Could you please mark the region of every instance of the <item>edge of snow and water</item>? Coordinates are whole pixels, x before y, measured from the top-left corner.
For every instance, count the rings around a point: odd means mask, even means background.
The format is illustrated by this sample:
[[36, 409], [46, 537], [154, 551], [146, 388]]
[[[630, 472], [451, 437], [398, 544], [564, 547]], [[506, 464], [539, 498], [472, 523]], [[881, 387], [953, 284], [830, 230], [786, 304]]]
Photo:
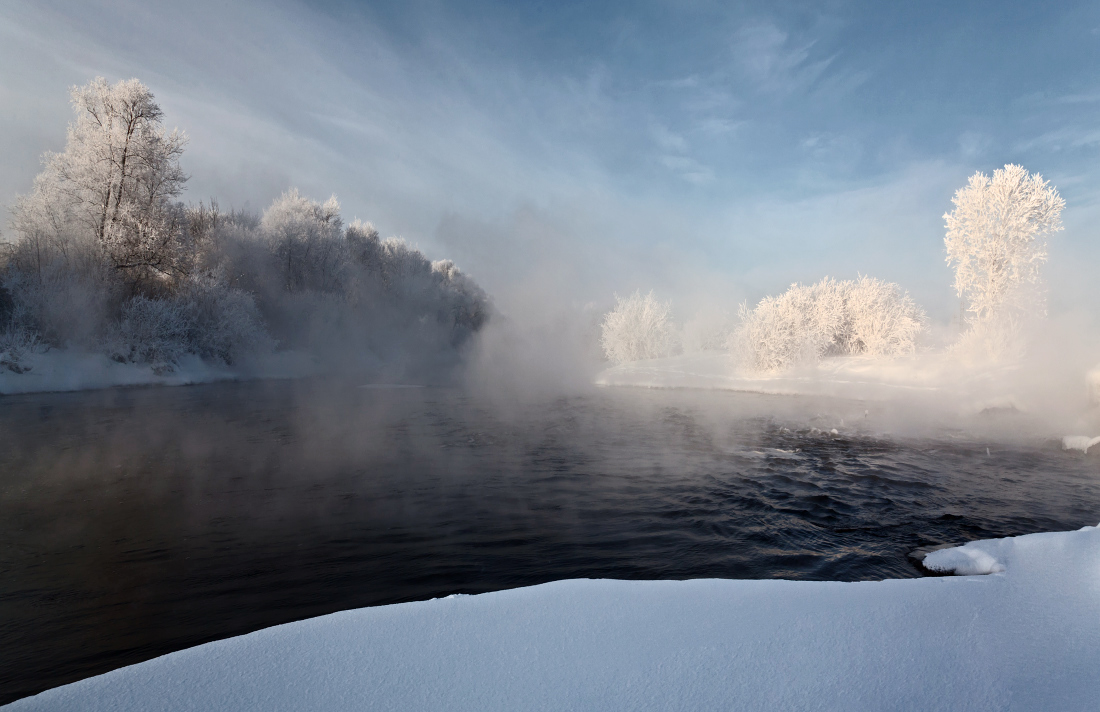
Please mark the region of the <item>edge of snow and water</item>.
[[170, 654], [14, 702], [4, 710], [74, 710], [103, 711], [416, 709], [423, 710], [657, 709], [860, 710], [1092, 710], [1100, 681], [1100, 527], [976, 542], [928, 554], [926, 567], [965, 574], [991, 574], [857, 583], [725, 580], [654, 581], [570, 580], [501, 592], [352, 610], [279, 626]]
[[736, 369], [727, 354], [719, 352], [700, 352], [676, 356], [621, 364], [602, 371], [595, 378], [596, 385], [665, 388], [716, 389], [779, 395], [831, 396], [867, 400], [884, 400], [902, 396], [932, 399], [948, 392], [968, 397], [974, 409], [1019, 408], [1015, 398], [999, 389], [997, 383], [1017, 369], [1011, 364], [995, 367], [967, 368], [954, 359], [942, 354], [920, 354], [892, 359], [855, 356], [826, 358], [813, 365], [775, 373], [762, 373]]
[[232, 367], [187, 355], [169, 371], [161, 371], [148, 364], [119, 363], [100, 353], [60, 349], [52, 349], [44, 353], [27, 354], [19, 363], [26, 371], [17, 373], [7, 368], [0, 368], [0, 395], [89, 390], [114, 387], [159, 385], [175, 386], [226, 381], [272, 378], [295, 378], [315, 375], [317, 367], [308, 354], [290, 351], [270, 354], [259, 360], [240, 367]]

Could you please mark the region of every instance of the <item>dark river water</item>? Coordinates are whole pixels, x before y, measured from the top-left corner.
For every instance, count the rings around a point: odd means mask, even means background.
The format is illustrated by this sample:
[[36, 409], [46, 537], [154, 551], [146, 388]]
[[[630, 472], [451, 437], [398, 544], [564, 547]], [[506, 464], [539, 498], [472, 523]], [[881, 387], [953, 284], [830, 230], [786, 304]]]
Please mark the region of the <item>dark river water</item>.
[[271, 381], [263, 382], [0, 397], [0, 703], [193, 645], [343, 609], [510, 588], [567, 578], [676, 579], [704, 577], [857, 580], [920, 576], [905, 555], [920, 546], [1095, 525], [1100, 519], [1100, 459], [1068, 451], [1003, 414], [975, 418], [972, 429], [924, 423], [917, 436], [899, 418], [862, 403], [721, 393], [605, 389], [579, 395], [496, 401], [445, 388], [366, 388], [335, 382]]

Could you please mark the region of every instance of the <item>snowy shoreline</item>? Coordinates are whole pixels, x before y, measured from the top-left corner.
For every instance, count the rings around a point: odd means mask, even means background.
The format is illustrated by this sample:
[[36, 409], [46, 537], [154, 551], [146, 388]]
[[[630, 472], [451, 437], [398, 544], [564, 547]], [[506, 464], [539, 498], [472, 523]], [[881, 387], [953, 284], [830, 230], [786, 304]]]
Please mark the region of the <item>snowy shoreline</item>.
[[263, 379], [298, 378], [317, 374], [317, 366], [308, 354], [289, 351], [267, 355], [262, 360], [239, 367], [232, 367], [204, 360], [192, 355], [181, 358], [172, 371], [159, 373], [150, 364], [121, 363], [111, 360], [105, 354], [56, 349], [43, 353], [29, 354], [22, 359], [22, 364], [30, 369], [22, 373], [16, 373], [6, 368], [0, 368], [0, 396], [22, 394], [76, 391], [135, 386], [177, 386], [228, 381]]
[[1100, 527], [976, 542], [931, 553], [925, 565], [981, 575], [853, 583], [725, 580], [652, 581], [568, 580], [501, 592], [352, 610], [274, 627], [176, 652], [8, 704], [5, 710], [273, 710], [416, 709], [481, 710], [548, 709], [822, 709], [837, 710], [1094, 709], [1100, 673]]
[[627, 386], [657, 388], [690, 388], [727, 390], [780, 395], [803, 395], [844, 397], [865, 400], [882, 400], [900, 396], [934, 398], [949, 392], [983, 403], [1008, 407], [1013, 405], [1012, 398], [997, 382], [1015, 370], [1011, 365], [992, 369], [984, 365], [980, 368], [968, 369], [942, 354], [921, 354], [903, 358], [887, 359], [867, 357], [832, 357], [804, 368], [771, 373], [743, 371], [734, 368], [727, 353], [709, 351], [627, 363], [608, 368], [596, 376], [595, 383], [602, 386]]

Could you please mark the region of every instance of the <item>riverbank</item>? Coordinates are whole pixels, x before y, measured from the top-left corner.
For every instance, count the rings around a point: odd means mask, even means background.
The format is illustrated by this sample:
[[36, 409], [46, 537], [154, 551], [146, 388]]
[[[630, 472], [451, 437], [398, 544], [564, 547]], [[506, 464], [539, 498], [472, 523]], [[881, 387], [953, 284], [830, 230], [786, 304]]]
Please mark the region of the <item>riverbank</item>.
[[1093, 709], [1100, 679], [1100, 527], [977, 542], [931, 554], [926, 565], [994, 574], [857, 583], [711, 580], [667, 581], [568, 580], [508, 591], [354, 610], [283, 625], [185, 650], [26, 698], [4, 710], [248, 710], [440, 709], [457, 710], [572, 709], [976, 710]]

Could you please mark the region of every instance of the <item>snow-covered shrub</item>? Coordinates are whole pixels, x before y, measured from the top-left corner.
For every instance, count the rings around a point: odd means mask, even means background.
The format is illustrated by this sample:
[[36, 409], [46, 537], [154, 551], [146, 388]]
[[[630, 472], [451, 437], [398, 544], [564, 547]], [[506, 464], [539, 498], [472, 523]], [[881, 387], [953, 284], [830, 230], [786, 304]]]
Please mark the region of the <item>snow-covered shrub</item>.
[[926, 316], [908, 294], [902, 291], [898, 285], [874, 278], [862, 276], [853, 282], [846, 283], [845, 310], [846, 319], [838, 342], [843, 343], [842, 352], [850, 354], [862, 354], [874, 356], [894, 356], [912, 353], [915, 349], [918, 337], [926, 328]]
[[269, 350], [273, 345], [264, 328], [252, 297], [246, 292], [226, 286], [223, 281], [208, 277], [191, 281], [179, 294], [164, 298], [150, 298], [139, 295], [127, 301], [122, 307], [120, 320], [112, 336], [111, 345], [114, 357], [121, 361], [149, 363], [168, 371], [187, 353], [210, 359], [216, 359], [228, 364], [252, 352]]
[[158, 368], [167, 370], [190, 350], [191, 323], [185, 306], [176, 300], [149, 298], [139, 295], [124, 303], [114, 341], [113, 357], [121, 361], [149, 363]]
[[828, 278], [809, 286], [794, 284], [783, 294], [763, 299], [753, 310], [743, 304], [740, 311], [741, 325], [729, 338], [729, 349], [740, 362], [755, 370], [776, 370], [800, 363], [812, 362], [824, 356], [861, 354], [875, 356], [894, 356], [909, 353], [915, 349], [917, 336], [925, 329], [925, 314], [897, 285], [866, 277], [855, 280], [838, 281]]
[[26, 239], [19, 239], [12, 247], [10, 258], [0, 271], [0, 281], [10, 296], [13, 307], [27, 331], [33, 331], [44, 345], [91, 347], [97, 342], [110, 313], [117, 303], [123, 287], [114, 269], [102, 259], [101, 253], [94, 246], [78, 240], [72, 240], [60, 245], [44, 242], [37, 245]]
[[676, 334], [671, 319], [671, 303], [657, 301], [652, 291], [644, 296], [638, 291], [626, 298], [616, 297], [616, 307], [605, 316], [601, 325], [601, 344], [605, 357], [617, 364], [646, 359], [658, 358], [670, 355], [677, 346]]
[[252, 295], [242, 290], [229, 287], [223, 279], [216, 276], [205, 276], [191, 281], [178, 297], [186, 312], [190, 325], [189, 351], [201, 357], [217, 359], [231, 365], [245, 355], [270, 351], [275, 346], [264, 326], [263, 321]]
[[741, 326], [729, 337], [729, 351], [741, 362], [756, 370], [774, 370], [814, 358], [818, 352], [822, 334], [813, 322], [811, 313], [804, 307], [805, 299], [800, 298], [807, 288], [800, 285], [793, 285], [787, 292], [777, 297], [766, 297], [751, 311], [746, 304], [742, 304], [739, 311]]
[[25, 302], [16, 298], [8, 287], [12, 280], [0, 281], [0, 370], [7, 370], [22, 373], [29, 369], [24, 362], [25, 357], [39, 349], [40, 341], [36, 323]]

